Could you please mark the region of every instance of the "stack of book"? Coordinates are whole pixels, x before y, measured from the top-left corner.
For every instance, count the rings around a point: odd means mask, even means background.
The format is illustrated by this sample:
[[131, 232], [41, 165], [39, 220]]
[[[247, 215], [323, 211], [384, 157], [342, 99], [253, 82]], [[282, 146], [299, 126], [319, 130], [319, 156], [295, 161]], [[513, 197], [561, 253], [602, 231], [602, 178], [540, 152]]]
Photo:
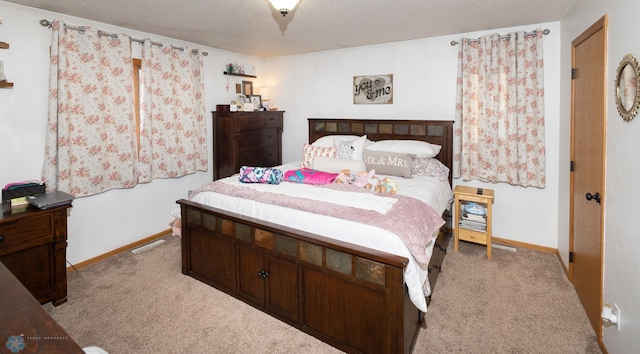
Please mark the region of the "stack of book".
[[482, 205], [472, 202], [461, 204], [461, 215], [459, 223], [459, 227], [483, 232], [486, 231], [486, 207]]

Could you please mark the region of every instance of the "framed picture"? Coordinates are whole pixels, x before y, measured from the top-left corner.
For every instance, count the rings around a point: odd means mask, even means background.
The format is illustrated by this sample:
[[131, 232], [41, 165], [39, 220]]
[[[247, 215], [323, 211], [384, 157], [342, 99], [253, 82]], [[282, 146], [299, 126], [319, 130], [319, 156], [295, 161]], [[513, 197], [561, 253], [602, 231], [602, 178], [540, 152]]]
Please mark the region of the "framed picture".
[[242, 93], [247, 96], [252, 95], [253, 93], [253, 82], [251, 81], [242, 81], [242, 87], [243, 91]]
[[243, 95], [238, 95], [236, 101], [242, 103], [248, 102], [247, 101], [247, 96]]
[[248, 97], [250, 101], [250, 102], [254, 104], [255, 109], [259, 109], [262, 108], [262, 104], [261, 95], [249, 95]]
[[393, 104], [393, 74], [386, 74], [384, 75], [362, 76], [353, 76], [353, 104]]

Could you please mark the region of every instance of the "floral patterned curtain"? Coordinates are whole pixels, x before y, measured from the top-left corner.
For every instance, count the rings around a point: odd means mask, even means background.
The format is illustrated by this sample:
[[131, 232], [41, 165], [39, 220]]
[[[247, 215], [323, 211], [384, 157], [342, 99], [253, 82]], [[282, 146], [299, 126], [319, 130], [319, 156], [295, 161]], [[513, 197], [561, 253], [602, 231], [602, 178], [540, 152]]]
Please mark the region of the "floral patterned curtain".
[[544, 100], [543, 69], [543, 35], [541, 30], [536, 30], [534, 35], [522, 32], [512, 33], [505, 39], [496, 34], [485, 36], [476, 41], [461, 38], [458, 56], [458, 71], [454, 134], [454, 156], [453, 177], [465, 180], [473, 179], [488, 182], [505, 182], [515, 185], [545, 188]]
[[200, 171], [206, 171], [208, 166], [204, 98], [203, 62], [200, 55], [191, 51], [188, 47], [177, 49], [166, 43], [161, 46], [155, 45], [148, 39], [143, 42], [142, 59], [142, 121], [140, 137], [140, 182], [146, 182], [156, 178], [177, 177]]
[[77, 197], [87, 196], [116, 188], [132, 187], [137, 183], [136, 164], [137, 152], [135, 110], [133, 98], [132, 58], [130, 38], [122, 33], [116, 36], [102, 35], [92, 27], [84, 27], [83, 31], [67, 29], [62, 21], [56, 20], [52, 26], [49, 107], [43, 178], [48, 190], [65, 190]]

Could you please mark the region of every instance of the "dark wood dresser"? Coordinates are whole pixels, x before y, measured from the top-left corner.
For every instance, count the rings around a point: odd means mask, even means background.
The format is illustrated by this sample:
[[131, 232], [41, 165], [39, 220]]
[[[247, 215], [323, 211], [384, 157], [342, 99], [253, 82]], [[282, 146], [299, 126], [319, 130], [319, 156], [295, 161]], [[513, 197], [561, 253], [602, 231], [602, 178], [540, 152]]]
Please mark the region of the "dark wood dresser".
[[0, 219], [0, 260], [31, 293], [42, 304], [50, 301], [56, 306], [67, 301], [66, 255], [67, 239], [67, 211], [70, 205], [44, 210], [39, 210], [29, 205], [21, 206], [12, 208], [9, 202], [3, 202], [2, 207], [2, 215]]
[[84, 353], [77, 343], [55, 321], [14, 275], [0, 262], [0, 286], [2, 290], [0, 294], [0, 339], [6, 352], [25, 353], [62, 353], [66, 354], [77, 353]]
[[282, 149], [283, 111], [265, 111], [245, 112], [213, 111], [213, 180], [236, 174], [242, 166], [271, 167], [282, 163]]

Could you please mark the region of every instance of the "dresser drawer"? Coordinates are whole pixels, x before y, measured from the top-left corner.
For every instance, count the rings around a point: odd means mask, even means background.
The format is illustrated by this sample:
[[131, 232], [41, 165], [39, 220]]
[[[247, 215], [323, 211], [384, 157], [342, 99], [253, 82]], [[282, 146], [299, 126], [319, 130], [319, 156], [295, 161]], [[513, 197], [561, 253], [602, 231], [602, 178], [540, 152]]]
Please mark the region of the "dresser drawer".
[[23, 244], [27, 241], [43, 238], [48, 239], [48, 242], [53, 242], [52, 223], [51, 214], [43, 215], [4, 224], [0, 226], [0, 250]]
[[265, 128], [275, 128], [282, 127], [282, 120], [281, 116], [273, 115], [250, 115], [240, 114], [237, 118], [236, 127], [236, 131], [240, 131], [260, 129]]
[[271, 167], [280, 164], [278, 155], [279, 147], [277, 146], [273, 146], [271, 147], [259, 148], [255, 148], [243, 150], [239, 153], [238, 160], [239, 165], [238, 168], [242, 166]]
[[240, 143], [239, 150], [241, 151], [246, 149], [250, 149], [258, 147], [278, 146], [278, 133], [276, 129], [264, 129], [262, 130], [256, 130], [244, 131], [239, 134], [238, 142]]

